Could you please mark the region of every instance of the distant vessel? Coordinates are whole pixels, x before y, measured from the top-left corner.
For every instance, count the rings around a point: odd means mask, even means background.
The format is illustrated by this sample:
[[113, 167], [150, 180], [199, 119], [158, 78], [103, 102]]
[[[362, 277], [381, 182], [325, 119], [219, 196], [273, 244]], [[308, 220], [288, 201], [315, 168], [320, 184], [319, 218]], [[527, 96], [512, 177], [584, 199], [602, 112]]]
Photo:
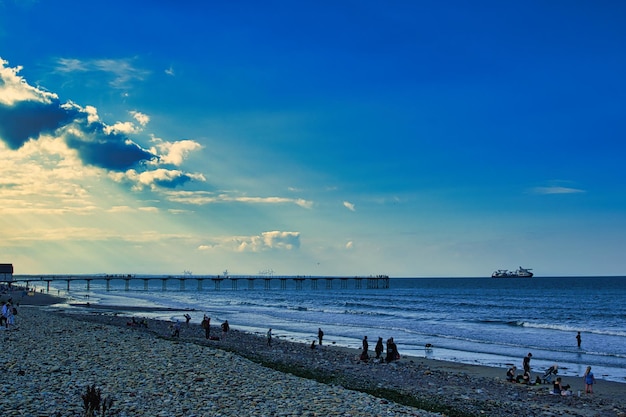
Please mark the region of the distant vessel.
[[528, 278], [533, 277], [534, 273], [530, 272], [533, 269], [527, 268], [523, 268], [520, 266], [516, 271], [510, 271], [505, 269], [501, 269], [497, 270], [492, 273], [492, 278]]

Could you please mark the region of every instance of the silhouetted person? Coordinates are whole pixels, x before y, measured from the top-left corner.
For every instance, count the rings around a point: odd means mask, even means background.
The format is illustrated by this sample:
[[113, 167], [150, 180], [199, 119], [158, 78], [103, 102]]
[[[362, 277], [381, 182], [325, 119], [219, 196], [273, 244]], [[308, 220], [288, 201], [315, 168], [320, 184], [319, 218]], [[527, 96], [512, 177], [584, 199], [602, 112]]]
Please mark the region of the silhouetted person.
[[532, 353], [529, 352], [527, 356], [523, 358], [523, 368], [525, 372], [530, 372], [530, 361], [532, 357]]
[[581, 347], [581, 334], [582, 333], [578, 332], [576, 337], [578, 349], [579, 348]]
[[320, 347], [322, 345], [324, 333], [321, 328], [318, 328], [318, 339]]
[[375, 347], [376, 358], [379, 360], [384, 350], [383, 341], [382, 337], [379, 337], [377, 343]]

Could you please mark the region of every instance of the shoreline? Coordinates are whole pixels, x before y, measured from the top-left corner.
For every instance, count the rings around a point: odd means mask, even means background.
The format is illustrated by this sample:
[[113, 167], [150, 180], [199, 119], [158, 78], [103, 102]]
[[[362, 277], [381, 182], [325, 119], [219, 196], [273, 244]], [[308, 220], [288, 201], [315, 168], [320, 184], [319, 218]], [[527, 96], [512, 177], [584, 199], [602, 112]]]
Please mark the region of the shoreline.
[[[549, 394], [551, 385], [528, 386], [506, 382], [504, 376], [506, 370], [478, 365], [464, 364], [417, 357], [402, 357], [399, 361], [390, 363], [358, 362], [358, 349], [329, 345], [311, 349], [309, 345], [276, 337], [273, 347], [267, 347], [264, 334], [254, 334], [237, 330], [236, 324], [231, 323], [231, 329], [225, 340], [206, 340], [202, 329], [198, 323], [191, 323], [188, 328], [182, 321], [180, 338], [171, 338], [171, 322], [148, 318], [148, 327], [129, 326], [130, 317], [123, 314], [129, 308], [122, 306], [101, 306], [90, 311], [75, 306], [70, 308], [64, 307], [65, 299], [44, 294], [38, 294], [20, 303], [28, 310], [40, 310], [59, 318], [65, 323], [80, 322], [111, 327], [119, 334], [120, 343], [129, 338], [147, 337], [154, 340], [163, 341], [172, 347], [184, 345], [211, 351], [215, 350], [245, 358], [266, 368], [320, 382], [330, 387], [337, 386], [374, 395], [378, 398], [412, 407], [417, 415], [424, 409], [434, 412], [442, 412], [449, 416], [467, 416], [488, 415], [494, 417], [506, 416], [563, 415], [589, 417], [598, 415], [622, 417], [626, 416], [626, 391], [622, 383], [598, 380], [593, 395], [585, 394], [581, 378], [563, 377], [563, 383], [572, 385], [574, 396], [562, 397]], [[221, 335], [218, 323], [211, 325], [211, 334]], [[150, 308], [136, 308], [133, 312], [163, 310]], [[581, 397], [576, 396], [578, 389], [582, 391]], [[373, 356], [372, 345], [369, 352]]]
[[[101, 305], [96, 303], [80, 302], [72, 302], [67, 305], [76, 308], [82, 308], [104, 313], [110, 312], [133, 315], [138, 318], [145, 312], [154, 320], [170, 320], [164, 316], [156, 318], [157, 313], [180, 313], [180, 317], [184, 313], [202, 313], [202, 310], [152, 306]], [[509, 366], [516, 365], [520, 374], [522, 358], [503, 360], [501, 366], [487, 364], [474, 360], [465, 361], [461, 360], [448, 360], [444, 358], [435, 358], [424, 356], [413, 355], [401, 349], [403, 356], [414, 360], [433, 361], [433, 363], [451, 363], [451, 368], [456, 369], [456, 365], [463, 366], [484, 368], [485, 370], [478, 373], [497, 377], [504, 375]], [[306, 344], [318, 338], [312, 334], [306, 337], [298, 336], [288, 333], [284, 336], [291, 342]], [[361, 342], [357, 340], [336, 344], [332, 339], [328, 341], [338, 348], [358, 350]], [[583, 377], [569, 371], [569, 368], [560, 365], [559, 376], [569, 380]], [[605, 379], [604, 375], [600, 375], [596, 368], [596, 379], [620, 385], [626, 388], [626, 379]], [[544, 371], [551, 365], [549, 364], [544, 367], [534, 366], [533, 379], [537, 376], [543, 376]], [[254, 330], [247, 329], [248, 332], [254, 333]], [[370, 343], [375, 343], [375, 340], [370, 340]], [[369, 347], [373, 350], [373, 345]]]

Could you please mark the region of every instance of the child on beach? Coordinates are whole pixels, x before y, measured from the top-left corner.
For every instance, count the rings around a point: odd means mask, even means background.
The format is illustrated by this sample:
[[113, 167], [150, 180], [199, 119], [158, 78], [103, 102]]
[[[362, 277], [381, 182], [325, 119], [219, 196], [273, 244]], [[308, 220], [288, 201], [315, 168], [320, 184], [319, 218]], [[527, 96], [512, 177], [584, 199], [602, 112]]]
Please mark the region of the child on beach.
[[588, 366], [583, 376], [585, 383], [585, 392], [588, 393], [593, 393], [593, 384], [595, 383], [595, 379], [594, 375], [591, 371], [591, 366]]
[[570, 386], [571, 385], [562, 385], [561, 381], [562, 381], [561, 377], [558, 377], [553, 384], [553, 393], [558, 395], [562, 395], [566, 396], [567, 395], [571, 395]]

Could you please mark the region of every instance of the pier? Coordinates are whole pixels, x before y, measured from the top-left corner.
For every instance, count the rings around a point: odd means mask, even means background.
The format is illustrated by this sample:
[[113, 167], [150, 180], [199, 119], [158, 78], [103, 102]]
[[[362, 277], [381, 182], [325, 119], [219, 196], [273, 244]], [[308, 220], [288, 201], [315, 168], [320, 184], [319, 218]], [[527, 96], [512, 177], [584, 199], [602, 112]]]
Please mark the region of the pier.
[[[275, 289], [286, 290], [290, 288], [297, 290], [302, 290], [306, 288], [313, 290], [323, 289], [327, 290], [340, 289], [389, 289], [389, 279], [388, 275], [364, 276], [283, 276], [253, 275], [169, 275], [165, 276], [125, 274], [102, 275], [13, 275], [9, 278], [0, 278], [0, 283], [7, 285], [30, 286], [45, 283], [46, 291], [50, 292], [51, 285], [62, 282], [69, 293], [75, 284], [84, 283], [85, 289], [89, 292], [94, 281], [104, 282], [107, 291], [112, 291], [112, 283], [123, 282], [125, 291], [136, 290], [155, 290], [155, 285], [163, 291], [171, 290], [175, 288], [181, 291], [196, 289], [203, 292], [208, 283], [216, 292], [224, 287], [233, 290], [245, 289], [250, 290], [261, 289], [268, 290]], [[131, 284], [141, 283], [139, 287]]]

